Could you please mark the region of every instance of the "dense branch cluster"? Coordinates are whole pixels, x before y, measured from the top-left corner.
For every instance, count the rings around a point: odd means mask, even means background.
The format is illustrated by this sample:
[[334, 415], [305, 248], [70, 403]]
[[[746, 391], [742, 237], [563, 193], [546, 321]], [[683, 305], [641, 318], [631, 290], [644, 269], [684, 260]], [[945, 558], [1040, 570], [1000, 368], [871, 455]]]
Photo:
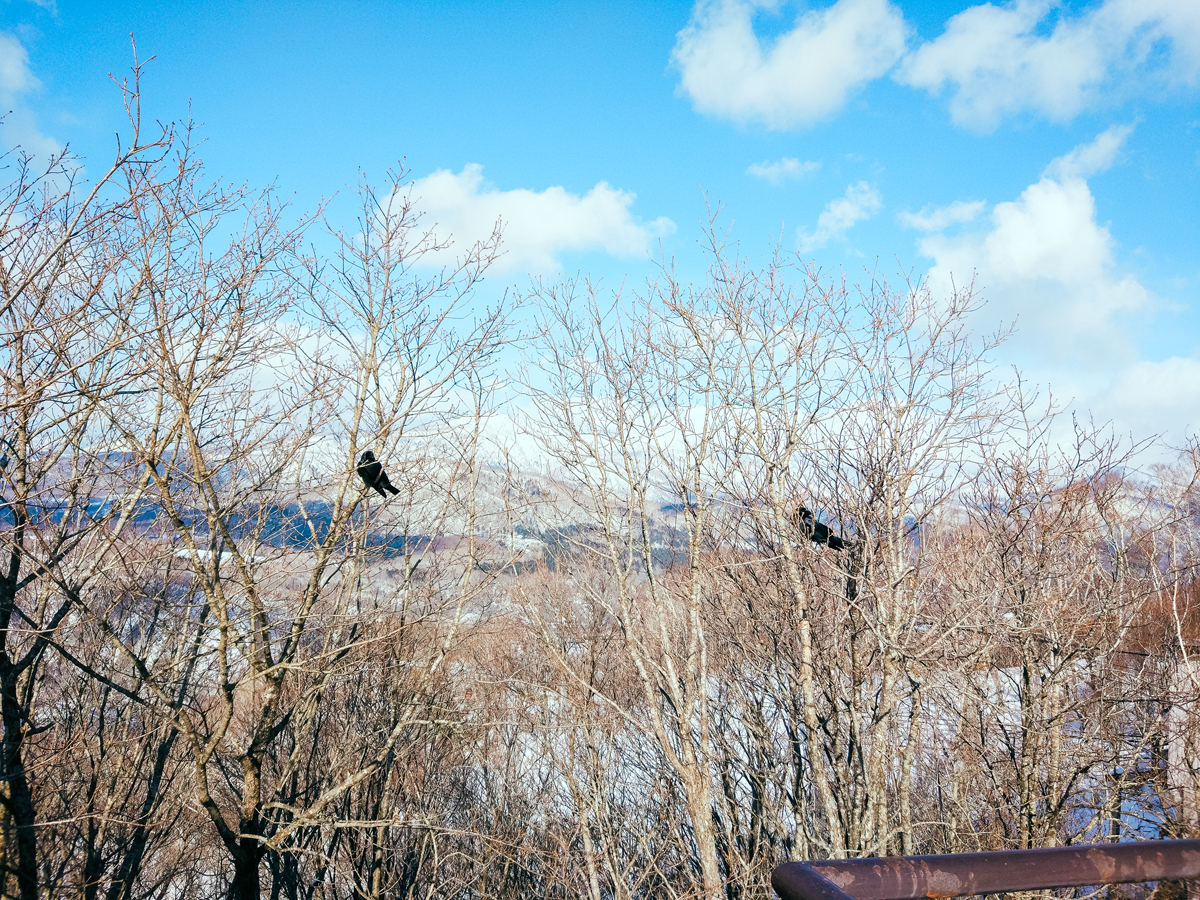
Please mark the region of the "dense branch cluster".
[[[502, 248], [499, 231], [448, 267], [400, 173], [359, 187], [361, 218], [347, 231], [318, 216], [289, 227], [273, 197], [206, 183], [189, 128], [142, 132], [136, 85], [126, 89], [131, 128], [111, 169], [86, 186], [66, 156], [42, 170], [9, 156], [0, 219], [0, 896], [32, 898], [517, 898], [767, 900], [769, 871], [781, 859], [949, 852], [1199, 833], [1200, 739], [1200, 443], [1181, 448], [1175, 464], [1139, 468], [1138, 448], [1081, 423], [1067, 437], [1018, 380], [1006, 385], [986, 363], [996, 342], [971, 335], [972, 290], [934, 299], [920, 283], [847, 285], [781, 255], [751, 267], [713, 226], [703, 280], [685, 283], [669, 266], [637, 295], [605, 294], [586, 281], [542, 282], [496, 309], [479, 309], [475, 287]], [[521, 408], [521, 454], [506, 454], [493, 421]], [[357, 470], [355, 462], [387, 466], [389, 493]]]

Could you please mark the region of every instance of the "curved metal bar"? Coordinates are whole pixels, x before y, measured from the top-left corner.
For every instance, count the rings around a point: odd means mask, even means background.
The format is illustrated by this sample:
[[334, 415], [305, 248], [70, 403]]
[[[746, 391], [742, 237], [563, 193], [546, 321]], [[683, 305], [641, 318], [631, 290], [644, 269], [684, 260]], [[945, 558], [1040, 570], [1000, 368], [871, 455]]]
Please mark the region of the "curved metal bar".
[[[847, 895], [854, 900], [916, 900], [920, 898], [946, 898], [984, 893], [1033, 890], [1073, 886], [1200, 878], [1200, 840], [1167, 840], [1070, 846], [1066, 847], [977, 853], [783, 863], [775, 869], [771, 881], [782, 900], [840, 900]], [[837, 889], [841, 897], [829, 894], [821, 882]]]
[[782, 864], [776, 867], [771, 875], [772, 886], [778, 895], [785, 900], [851, 900], [856, 900], [844, 892], [841, 888], [816, 871], [810, 864], [796, 862]]

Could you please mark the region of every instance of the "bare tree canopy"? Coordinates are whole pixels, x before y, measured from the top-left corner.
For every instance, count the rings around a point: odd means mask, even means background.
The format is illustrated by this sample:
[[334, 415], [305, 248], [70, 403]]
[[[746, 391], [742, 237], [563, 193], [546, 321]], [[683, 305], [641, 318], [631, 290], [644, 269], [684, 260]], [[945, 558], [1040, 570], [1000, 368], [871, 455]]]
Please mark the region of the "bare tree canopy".
[[[126, 900], [179, 896], [253, 898], [769, 898], [769, 870], [782, 859], [932, 853], [1197, 834], [1200, 778], [1200, 443], [1182, 447], [1176, 464], [1138, 470], [1138, 447], [1086, 422], [1055, 438], [1055, 407], [988, 362], [1001, 336], [973, 335], [966, 322], [981, 301], [972, 286], [935, 297], [922, 280], [832, 277], [781, 251], [753, 264], [713, 218], [705, 235], [707, 270], [694, 281], [665, 263], [640, 292], [606, 292], [583, 278], [538, 282], [484, 309], [478, 288], [502, 248], [502, 225], [449, 266], [403, 171], [358, 183], [354, 226], [293, 214], [275, 195], [208, 180], [191, 124], [143, 129], [137, 71], [123, 89], [130, 121], [110, 167], [90, 181], [65, 153], [37, 172], [28, 158], [6, 158], [0, 229], [0, 897]], [[499, 416], [521, 422], [519, 455], [494, 434]]]

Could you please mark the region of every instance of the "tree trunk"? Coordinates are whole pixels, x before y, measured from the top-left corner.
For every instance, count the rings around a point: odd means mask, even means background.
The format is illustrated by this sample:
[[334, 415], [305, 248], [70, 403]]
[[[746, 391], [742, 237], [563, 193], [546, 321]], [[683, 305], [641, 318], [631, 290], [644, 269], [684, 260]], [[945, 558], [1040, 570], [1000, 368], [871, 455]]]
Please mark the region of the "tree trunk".
[[8, 787], [5, 799], [15, 838], [16, 852], [15, 876], [17, 884], [17, 896], [22, 900], [37, 900], [37, 848], [35, 826], [36, 816], [31, 789], [23, 765], [24, 726], [17, 691], [17, 675], [7, 651], [0, 651], [0, 711], [4, 727], [2, 769], [0, 773]]
[[259, 870], [262, 854], [260, 844], [257, 838], [243, 837], [233, 854], [234, 874], [228, 893], [229, 900], [260, 900], [260, 881]]

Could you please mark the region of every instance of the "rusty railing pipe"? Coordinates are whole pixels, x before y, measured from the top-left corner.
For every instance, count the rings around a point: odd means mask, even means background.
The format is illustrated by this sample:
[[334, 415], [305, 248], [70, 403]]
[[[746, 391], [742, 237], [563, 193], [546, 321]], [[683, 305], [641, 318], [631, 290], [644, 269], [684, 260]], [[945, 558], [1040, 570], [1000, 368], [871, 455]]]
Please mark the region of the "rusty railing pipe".
[[975, 853], [783, 863], [774, 870], [771, 883], [782, 900], [917, 900], [921, 898], [948, 898], [975, 894], [1148, 881], [1200, 879], [1200, 840], [1169, 840], [1085, 845], [1052, 848]]

